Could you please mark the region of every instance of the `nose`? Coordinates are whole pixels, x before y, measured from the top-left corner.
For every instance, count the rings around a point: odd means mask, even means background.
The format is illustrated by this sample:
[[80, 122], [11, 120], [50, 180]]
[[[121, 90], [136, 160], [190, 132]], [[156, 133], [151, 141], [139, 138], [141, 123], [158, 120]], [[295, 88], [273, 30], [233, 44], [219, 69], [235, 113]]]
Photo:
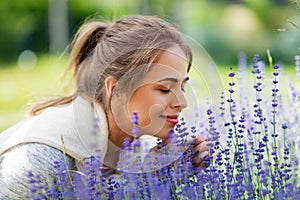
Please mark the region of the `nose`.
[[177, 108], [181, 110], [182, 110], [187, 107], [187, 101], [185, 95], [182, 91], [178, 92], [174, 92], [174, 93], [173, 97], [174, 96], [171, 106], [173, 108]]

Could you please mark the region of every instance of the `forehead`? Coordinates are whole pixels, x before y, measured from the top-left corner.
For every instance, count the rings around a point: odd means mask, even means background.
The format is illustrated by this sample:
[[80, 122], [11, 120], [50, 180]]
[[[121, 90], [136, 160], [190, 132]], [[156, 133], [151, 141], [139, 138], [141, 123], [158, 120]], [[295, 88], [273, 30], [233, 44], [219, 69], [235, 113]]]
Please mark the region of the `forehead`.
[[145, 76], [143, 82], [156, 81], [160, 80], [163, 78], [168, 77], [172, 77], [176, 78], [180, 81], [186, 77], [187, 75], [187, 69], [188, 63], [185, 54], [181, 48], [177, 46], [175, 46], [163, 51], [158, 60], [152, 65], [150, 70], [149, 71]]

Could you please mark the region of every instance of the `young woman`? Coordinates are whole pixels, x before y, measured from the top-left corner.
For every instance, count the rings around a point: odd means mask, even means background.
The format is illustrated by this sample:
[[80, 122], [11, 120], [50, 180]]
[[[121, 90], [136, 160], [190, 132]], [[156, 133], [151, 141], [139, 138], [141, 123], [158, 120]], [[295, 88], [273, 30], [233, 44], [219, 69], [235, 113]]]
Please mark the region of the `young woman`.
[[[28, 171], [41, 175], [41, 179], [49, 188], [55, 181], [56, 168], [52, 164], [56, 161], [64, 162], [68, 169], [80, 170], [80, 161], [95, 154], [96, 149], [102, 160], [104, 172], [116, 170], [124, 140], [128, 138], [132, 140], [143, 135], [151, 135], [161, 139], [165, 145], [170, 143], [170, 134], [177, 123], [181, 111], [187, 106], [184, 91], [188, 78], [187, 74], [191, 66], [192, 56], [190, 48], [185, 44], [179, 31], [172, 25], [158, 18], [150, 16], [132, 16], [119, 19], [113, 23], [105, 23], [97, 21], [88, 22], [81, 27], [76, 35], [72, 46], [69, 69], [73, 74], [74, 81], [72, 93], [67, 96], [52, 99], [36, 104], [31, 111], [32, 116], [3, 132], [0, 136], [0, 199], [22, 199], [28, 191], [27, 177]], [[205, 138], [195, 138], [193, 149], [200, 152], [194, 159], [194, 167], [202, 166], [203, 157], [208, 154]], [[138, 113], [138, 123], [134, 126], [131, 119], [132, 113]], [[148, 165], [144, 168], [150, 169]]]

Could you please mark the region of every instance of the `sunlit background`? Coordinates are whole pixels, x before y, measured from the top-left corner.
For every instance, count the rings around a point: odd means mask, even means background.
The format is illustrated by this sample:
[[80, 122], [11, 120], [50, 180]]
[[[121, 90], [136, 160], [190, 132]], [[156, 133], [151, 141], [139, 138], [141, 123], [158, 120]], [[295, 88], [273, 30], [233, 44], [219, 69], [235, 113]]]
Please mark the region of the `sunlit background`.
[[1, 22], [0, 33], [0, 131], [6, 128], [24, 117], [27, 102], [39, 97], [61, 94], [63, 90], [60, 85], [59, 76], [64, 70], [66, 66], [66, 54], [62, 55], [79, 25], [83, 23], [86, 18], [98, 17], [105, 20], [112, 20], [125, 15], [138, 14], [156, 15], [178, 25], [185, 34], [200, 43], [220, 68], [237, 64], [237, 56], [240, 51], [245, 52], [249, 61], [256, 52], [265, 60], [267, 56], [267, 49], [269, 49], [274, 61], [282, 64], [288, 67], [293, 65], [293, 56], [300, 53], [300, 14], [298, 8], [298, 0], [162, 0], [47, 0], [10, 0], [8, 1], [0, 1], [0, 18]]

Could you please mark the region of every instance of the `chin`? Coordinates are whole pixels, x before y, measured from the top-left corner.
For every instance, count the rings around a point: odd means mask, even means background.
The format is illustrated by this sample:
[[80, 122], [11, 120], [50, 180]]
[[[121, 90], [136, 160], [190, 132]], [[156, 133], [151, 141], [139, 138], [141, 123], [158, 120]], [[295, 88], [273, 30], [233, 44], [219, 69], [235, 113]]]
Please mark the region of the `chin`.
[[160, 131], [160, 132], [155, 135], [153, 135], [161, 139], [165, 140], [169, 139], [169, 133], [172, 129], [173, 131], [173, 128], [165, 128]]
[[[169, 138], [169, 133], [172, 129], [173, 131], [175, 126], [176, 125], [168, 123], [162, 124], [162, 122], [160, 121], [156, 123], [152, 123], [151, 126], [149, 126], [143, 129], [148, 135], [151, 135], [158, 138], [165, 140]], [[159, 127], [161, 128], [156, 128]]]

